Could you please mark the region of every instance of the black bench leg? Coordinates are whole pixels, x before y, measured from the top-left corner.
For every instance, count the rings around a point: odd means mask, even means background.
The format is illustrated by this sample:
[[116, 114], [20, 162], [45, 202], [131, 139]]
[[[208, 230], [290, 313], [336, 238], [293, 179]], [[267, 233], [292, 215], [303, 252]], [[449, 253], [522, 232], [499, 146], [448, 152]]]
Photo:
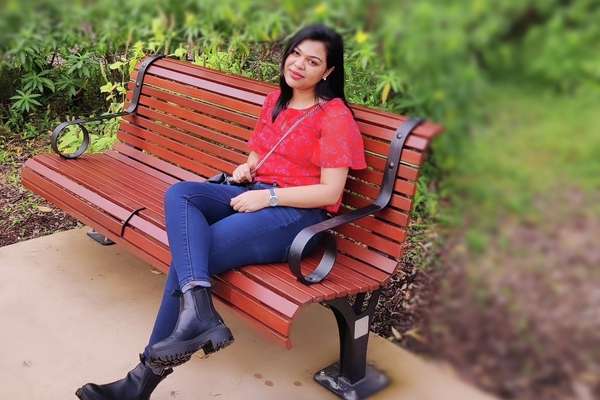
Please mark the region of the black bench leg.
[[87, 232], [87, 235], [94, 240], [102, 245], [106, 246], [115, 244], [115, 242], [113, 241], [101, 234], [92, 229], [91, 231]]
[[371, 296], [365, 310], [363, 308], [365, 293], [358, 294], [353, 306], [345, 299], [337, 299], [325, 302], [332, 310], [337, 320], [340, 339], [340, 360], [319, 371], [314, 375], [314, 379], [320, 384], [343, 399], [365, 399], [389, 385], [389, 378], [382, 372], [371, 365], [367, 365], [366, 360], [370, 322], [381, 291], [377, 289]]

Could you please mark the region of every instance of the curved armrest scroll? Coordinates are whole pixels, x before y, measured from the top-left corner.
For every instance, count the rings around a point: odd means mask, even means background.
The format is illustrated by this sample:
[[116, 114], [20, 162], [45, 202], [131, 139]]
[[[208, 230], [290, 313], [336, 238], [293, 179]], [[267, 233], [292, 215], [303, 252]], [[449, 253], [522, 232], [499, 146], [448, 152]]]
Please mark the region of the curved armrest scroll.
[[387, 167], [384, 173], [380, 192], [376, 200], [370, 205], [329, 219], [302, 229], [296, 236], [293, 241], [288, 254], [288, 265], [291, 271], [301, 283], [308, 285], [321, 282], [329, 273], [335, 263], [337, 249], [335, 236], [328, 231], [325, 240], [325, 251], [318, 265], [313, 272], [306, 276], [302, 275], [301, 266], [302, 255], [309, 241], [318, 234], [375, 213], [386, 207], [390, 202], [397, 173], [402, 149], [407, 137], [424, 120], [417, 118], [411, 118], [398, 128], [392, 140], [387, 161]]
[[[52, 150], [63, 158], [70, 159], [75, 159], [82, 155], [87, 149], [90, 143], [90, 136], [88, 131], [84, 124], [88, 123], [121, 116], [129, 114], [127, 111], [118, 113], [103, 115], [95, 118], [85, 119], [78, 119], [61, 123], [53, 130], [51, 138], [51, 144]], [[68, 154], [62, 153], [58, 147], [58, 142], [64, 131], [67, 127], [72, 125], [78, 125], [83, 133], [83, 140], [79, 148], [74, 153]]]
[[[75, 159], [82, 155], [88, 149], [90, 142], [90, 136], [88, 131], [84, 124], [127, 115], [134, 114], [137, 110], [143, 82], [147, 70], [155, 61], [165, 56], [158, 54], [147, 58], [140, 64], [140, 68], [137, 76], [135, 88], [132, 100], [125, 111], [117, 113], [102, 115], [94, 118], [84, 119], [78, 119], [71, 121], [67, 121], [60, 124], [53, 130], [51, 137], [51, 144], [52, 150], [63, 158], [70, 159]], [[82, 131], [83, 135], [83, 141], [79, 148], [72, 154], [63, 154], [58, 147], [58, 142], [64, 131], [67, 127], [72, 125], [78, 125]]]

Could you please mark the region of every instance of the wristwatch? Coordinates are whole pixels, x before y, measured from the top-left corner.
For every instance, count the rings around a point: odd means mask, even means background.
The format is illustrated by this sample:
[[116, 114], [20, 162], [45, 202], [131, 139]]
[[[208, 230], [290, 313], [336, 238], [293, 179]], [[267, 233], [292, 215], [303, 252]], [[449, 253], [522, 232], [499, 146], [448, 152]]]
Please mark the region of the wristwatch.
[[268, 189], [270, 193], [269, 202], [269, 206], [273, 207], [278, 205], [279, 201], [279, 199], [275, 192], [274, 188], [272, 187]]

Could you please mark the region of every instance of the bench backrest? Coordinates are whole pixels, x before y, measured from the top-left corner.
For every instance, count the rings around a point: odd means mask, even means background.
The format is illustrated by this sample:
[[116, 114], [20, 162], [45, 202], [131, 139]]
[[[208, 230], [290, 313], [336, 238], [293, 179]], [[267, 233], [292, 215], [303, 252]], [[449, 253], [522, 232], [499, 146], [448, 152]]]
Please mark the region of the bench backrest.
[[[144, 79], [137, 115], [124, 118], [117, 135], [120, 141], [206, 178], [222, 171], [232, 172], [235, 167], [246, 160], [249, 150], [247, 145], [266, 95], [277, 88], [273, 85], [220, 72], [173, 59], [161, 59], [152, 64]], [[391, 274], [397, 267], [401, 256], [420, 167], [425, 160], [425, 153], [432, 138], [442, 131], [441, 126], [426, 122], [417, 128], [405, 143], [390, 206], [373, 217], [367, 217], [337, 230], [339, 256], [346, 263], [354, 263], [359, 269], [362, 261], [374, 267], [369, 274]], [[339, 213], [369, 205], [378, 195], [391, 139], [396, 129], [408, 118], [377, 110], [353, 105], [354, 114], [364, 139], [368, 169], [350, 172]], [[135, 84], [131, 81], [127, 99], [131, 99]], [[137, 72], [132, 75], [132, 81], [137, 77]]]

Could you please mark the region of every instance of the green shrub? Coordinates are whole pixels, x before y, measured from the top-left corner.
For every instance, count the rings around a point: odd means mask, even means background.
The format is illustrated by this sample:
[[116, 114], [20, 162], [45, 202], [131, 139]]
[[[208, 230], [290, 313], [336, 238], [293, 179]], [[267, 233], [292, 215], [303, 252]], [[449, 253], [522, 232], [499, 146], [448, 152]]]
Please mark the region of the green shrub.
[[[403, 114], [417, 114], [442, 122], [447, 128], [446, 134], [436, 143], [426, 179], [419, 184], [421, 212], [435, 214], [437, 203], [426, 184], [454, 171], [468, 148], [471, 123], [479, 119], [489, 82], [500, 79], [535, 81], [560, 90], [574, 90], [578, 87], [596, 85], [600, 80], [600, 8], [595, 0], [542, 0], [490, 2], [482, 0], [400, 2], [347, 0], [318, 1], [310, 0], [257, 1], [243, 0], [220, 0], [194, 1], [100, 0], [93, 2], [39, 0], [35, 1], [6, 0], [0, 14], [0, 123], [25, 137], [46, 132], [61, 120], [118, 109], [123, 103], [123, 87], [136, 63], [146, 54], [161, 52], [202, 65], [274, 83], [277, 78], [279, 57], [286, 37], [303, 24], [320, 21], [335, 27], [346, 39], [347, 98], [354, 103], [380, 107]], [[114, 141], [116, 124], [99, 126], [93, 133], [102, 137], [100, 150]]]

